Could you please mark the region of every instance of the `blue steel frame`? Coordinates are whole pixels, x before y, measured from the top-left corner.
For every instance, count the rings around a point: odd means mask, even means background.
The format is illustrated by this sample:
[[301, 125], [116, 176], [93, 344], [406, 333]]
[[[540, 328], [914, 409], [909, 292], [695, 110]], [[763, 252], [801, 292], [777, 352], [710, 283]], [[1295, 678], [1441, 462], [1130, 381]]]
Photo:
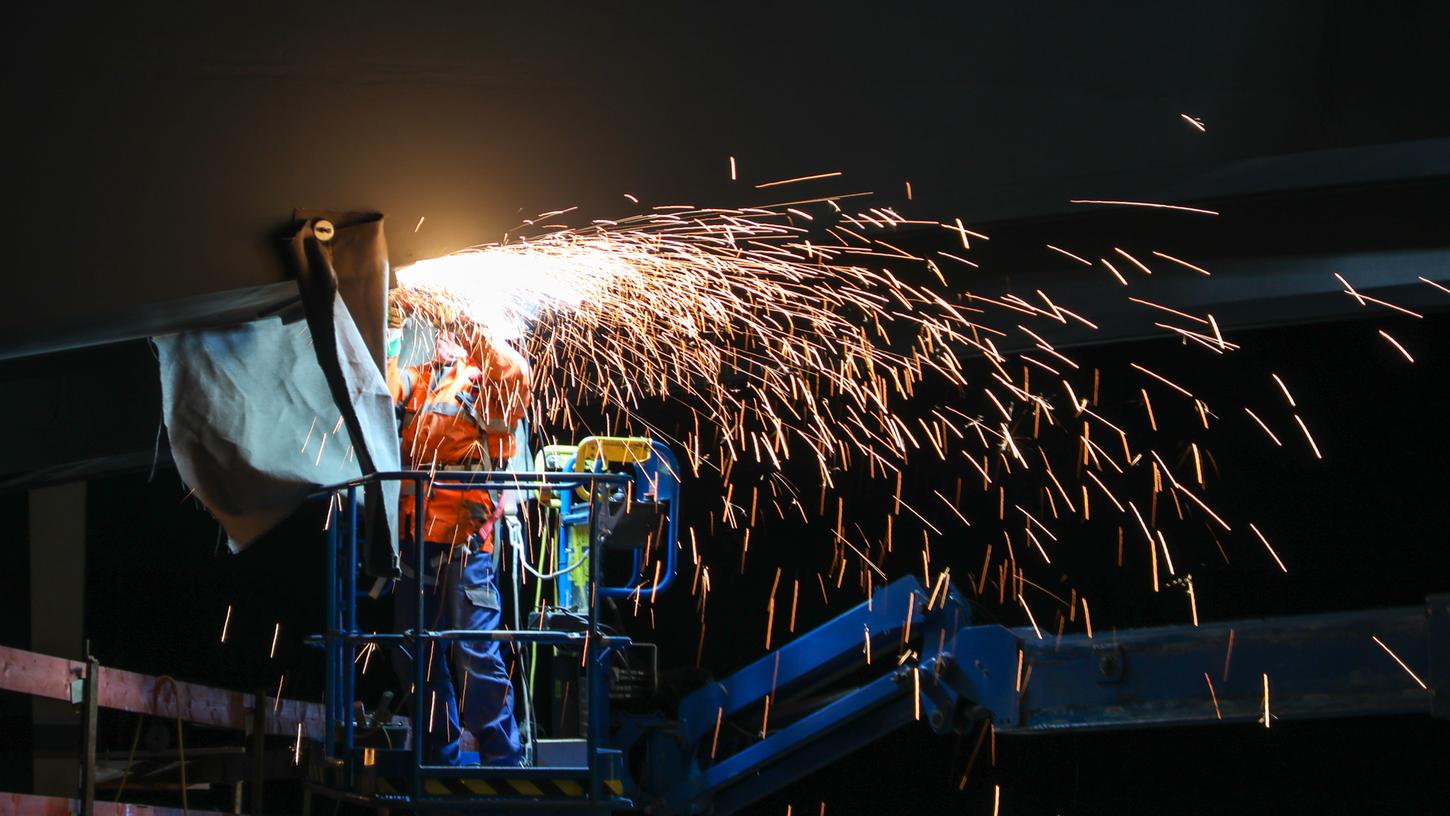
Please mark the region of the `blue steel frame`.
[[[590, 704], [586, 765], [578, 767], [493, 768], [425, 765], [417, 729], [425, 720], [424, 694], [413, 694], [414, 739], [407, 795], [394, 798], [393, 804], [458, 806], [458, 799], [429, 795], [424, 786], [425, 775], [431, 779], [575, 779], [588, 784], [588, 799], [499, 797], [513, 807], [610, 810], [629, 809], [633, 802], [621, 796], [605, 796], [603, 781], [608, 773], [622, 773], [616, 752], [608, 750], [601, 741], [608, 723], [606, 669], [610, 652], [629, 646], [629, 637], [603, 635], [600, 626], [598, 593], [592, 593], [585, 633], [540, 630], [428, 631], [425, 626], [423, 581], [417, 581], [415, 628], [405, 633], [367, 633], [357, 629], [357, 489], [371, 482], [400, 481], [413, 484], [414, 541], [424, 541], [426, 488], [449, 490], [480, 488], [499, 490], [549, 488], [570, 493], [575, 487], [588, 487], [591, 509], [597, 504], [601, 485], [625, 484], [634, 480], [630, 475], [607, 473], [535, 473], [444, 471], [399, 471], [378, 473], [330, 487], [319, 493], [330, 500], [327, 555], [327, 626], [320, 638], [326, 654], [325, 708], [329, 726], [324, 738], [324, 758], [342, 769], [341, 779], [348, 790], [356, 784], [358, 755], [351, 702], [355, 697], [355, 664], [360, 643], [414, 643], [414, 657], [423, 654], [423, 644], [436, 641], [490, 639], [551, 645], [578, 645], [583, 647]], [[589, 521], [590, 584], [596, 586], [600, 568], [598, 518], [591, 511]], [[414, 574], [426, 575], [426, 548], [415, 547]], [[414, 689], [425, 687], [425, 661], [414, 659]], [[484, 804], [486, 797], [478, 797], [474, 804]], [[337, 734], [337, 724], [342, 723], [341, 740]], [[344, 494], [346, 504], [336, 506]]]

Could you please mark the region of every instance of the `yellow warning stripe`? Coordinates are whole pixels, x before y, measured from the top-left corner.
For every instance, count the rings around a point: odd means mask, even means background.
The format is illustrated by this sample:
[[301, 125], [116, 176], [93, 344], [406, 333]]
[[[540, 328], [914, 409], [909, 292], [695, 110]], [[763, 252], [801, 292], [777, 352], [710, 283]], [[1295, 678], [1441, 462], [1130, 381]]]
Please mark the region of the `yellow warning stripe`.
[[[557, 796], [576, 798], [588, 795], [588, 788], [578, 779], [493, 779], [425, 778], [422, 783], [426, 795], [443, 797], [496, 796], [507, 797], [512, 796], [538, 798]], [[377, 793], [394, 794], [406, 790], [408, 784], [402, 779], [388, 779], [380, 776], [372, 778]], [[603, 780], [604, 785], [613, 796], [623, 796], [623, 786], [620, 779]]]
[[585, 792], [582, 786], [571, 780], [555, 780], [555, 783], [566, 796], [575, 797], [583, 796]]
[[522, 795], [539, 797], [545, 795], [543, 790], [525, 778], [519, 780], [507, 780], [507, 783]]
[[462, 782], [471, 792], [475, 794], [493, 796], [497, 795], [497, 790], [483, 780], [463, 779]]

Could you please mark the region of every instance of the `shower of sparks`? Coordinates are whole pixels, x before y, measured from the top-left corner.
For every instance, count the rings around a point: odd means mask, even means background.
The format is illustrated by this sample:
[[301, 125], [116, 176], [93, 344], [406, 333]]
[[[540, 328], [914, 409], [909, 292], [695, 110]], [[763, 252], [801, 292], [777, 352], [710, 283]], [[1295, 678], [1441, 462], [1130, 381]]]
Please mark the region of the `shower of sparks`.
[[[544, 213], [508, 239], [399, 269], [395, 301], [414, 324], [445, 328], [467, 344], [484, 334], [517, 347], [533, 369], [527, 414], [540, 443], [570, 441], [594, 434], [650, 436], [681, 454], [683, 477], [711, 477], [722, 485], [707, 521], [680, 533], [688, 546], [703, 638], [712, 544], [729, 539], [739, 546], [726, 557], [743, 572], [757, 516], [818, 524], [831, 562], [816, 574], [822, 604], [830, 604], [850, 574], [866, 599], [888, 580], [888, 557], [905, 559], [930, 587], [946, 586], [945, 550], [980, 541], [962, 587], [1008, 608], [1044, 638], [1024, 593], [1029, 585], [1059, 604], [1059, 623], [1077, 607], [1031, 581], [1025, 558], [1049, 564], [1067, 545], [1069, 523], [1116, 526], [1119, 567], [1123, 567], [1123, 529], [1141, 531], [1149, 551], [1133, 568], [1159, 592], [1158, 560], [1173, 574], [1169, 537], [1182, 563], [1192, 542], [1166, 525], [1195, 524], [1244, 535], [1212, 492], [1218, 467], [1207, 438], [1216, 394], [1194, 395], [1193, 369], [1175, 369], [1161, 356], [1111, 372], [1081, 362], [1072, 348], [1053, 344], [1061, 326], [1094, 332], [1098, 326], [1057, 293], [975, 290], [973, 246], [988, 237], [955, 220], [914, 220], [887, 206], [861, 206], [855, 193], [743, 208], [667, 205], [574, 228], [554, 222], [570, 210]], [[1118, 264], [1048, 244], [1043, 264], [1072, 260], [1112, 291], [1168, 275], [1209, 270], [1160, 251], [1112, 249]], [[1175, 345], [1218, 360], [1239, 350], [1213, 316], [1126, 294], [1123, 302], [1151, 314]], [[882, 501], [851, 506], [836, 489], [847, 476], [873, 484]], [[919, 461], [957, 473], [924, 488], [901, 483]], [[780, 572], [760, 607], [769, 649], [773, 637]], [[1323, 458], [1282, 378], [1272, 375], [1315, 457]], [[1079, 200], [1073, 203], [1147, 207], [1216, 215], [1212, 210], [1146, 202]], [[837, 178], [833, 172], [765, 182], [756, 189]], [[1185, 422], [1201, 432], [1194, 439], [1165, 440], [1167, 430]], [[1259, 414], [1240, 406], [1277, 448], [1285, 445]], [[792, 579], [788, 630], [795, 632], [800, 580]], [[1257, 527], [1248, 528], [1284, 572], [1287, 568]], [[654, 590], [634, 593], [635, 609], [654, 602]], [[1190, 614], [1198, 620], [1195, 586], [1186, 578]], [[1089, 638], [1094, 626], [1084, 597], [1080, 612]], [[863, 629], [864, 659], [872, 661], [871, 632]], [[1103, 397], [1109, 387], [1132, 397], [1132, 403]], [[944, 229], [951, 253], [935, 249]], [[412, 461], [429, 461], [428, 451], [410, 451]]]

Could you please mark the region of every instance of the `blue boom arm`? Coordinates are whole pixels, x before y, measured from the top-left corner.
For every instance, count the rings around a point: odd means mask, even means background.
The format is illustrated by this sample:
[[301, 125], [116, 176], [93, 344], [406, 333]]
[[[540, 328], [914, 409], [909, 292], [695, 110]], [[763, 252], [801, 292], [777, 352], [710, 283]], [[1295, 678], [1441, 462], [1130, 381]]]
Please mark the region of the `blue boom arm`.
[[[966, 601], [950, 583], [930, 593], [914, 578], [904, 578], [876, 591], [873, 598], [682, 701], [672, 738], [650, 742], [654, 778], [641, 780], [642, 786], [656, 791], [660, 813], [733, 812], [897, 729], [922, 720], [936, 733], [960, 732], [984, 716], [1003, 734], [1236, 722], [1289, 719], [1401, 713], [1450, 714], [1450, 596], [1432, 596], [1424, 606], [1231, 622], [1192, 627], [1161, 627], [1056, 637], [1030, 629], [973, 624]], [[773, 728], [769, 713], [843, 679], [869, 678], [847, 691], [828, 696], [805, 715]], [[754, 742], [727, 755], [720, 751], [720, 728], [732, 719], [755, 734]], [[683, 750], [677, 759], [658, 755]]]

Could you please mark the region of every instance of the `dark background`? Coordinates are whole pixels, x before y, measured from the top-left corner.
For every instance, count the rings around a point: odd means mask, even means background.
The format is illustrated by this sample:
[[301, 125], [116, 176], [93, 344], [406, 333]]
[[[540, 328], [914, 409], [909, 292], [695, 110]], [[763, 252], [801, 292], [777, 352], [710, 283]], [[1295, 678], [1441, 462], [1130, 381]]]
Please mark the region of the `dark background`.
[[[580, 220], [627, 212], [626, 191], [649, 203], [758, 203], [744, 183], [842, 169], [839, 191], [915, 189], [912, 212], [1000, 228], [1024, 243], [1103, 229], [1062, 217], [1068, 198], [1171, 198], [1229, 161], [1450, 136], [1442, 46], [1450, 21], [1442, 4], [1319, 1], [1271, 3], [817, 5], [553, 6], [531, 10], [460, 4], [311, 4], [301, 7], [29, 7], [12, 13], [6, 55], [8, 233], [7, 338], [32, 344], [76, 325], [120, 325], [136, 307], [274, 281], [280, 273], [264, 240], [295, 206], [384, 211], [395, 264], [491, 240], [536, 211], [581, 204]], [[1250, 329], [1232, 335], [1246, 350], [1208, 366], [1171, 341], [1142, 341], [1074, 352], [1105, 372], [1104, 405], [1136, 413], [1128, 360], [1183, 374], [1224, 414], [1276, 399], [1267, 371], [1286, 375], [1327, 458], [1315, 462], [1286, 423], [1275, 426], [1288, 447], [1276, 452], [1240, 415], [1214, 434], [1214, 504], [1263, 527], [1291, 570], [1284, 576], [1247, 535], [1224, 539], [1229, 565], [1202, 532], [1175, 537], [1206, 620], [1417, 603], [1450, 585], [1445, 469], [1450, 443], [1437, 428], [1450, 375], [1445, 316]], [[999, 740], [997, 769], [978, 768], [967, 792], [954, 792], [969, 747], [910, 728], [758, 805], [759, 813], [869, 812], [990, 812], [992, 782], [1001, 782], [1005, 813], [1303, 812], [1439, 812], [1450, 791], [1450, 736], [1443, 722], [1396, 718]], [[87, 631], [101, 663], [251, 691], [287, 677], [284, 695], [318, 700], [321, 662], [299, 642], [322, 621], [317, 514], [305, 514], [240, 556], [226, 555], [215, 526], [167, 467], [92, 479], [88, 496]], [[828, 532], [767, 521], [753, 533], [747, 572], [737, 576], [738, 536], [702, 536], [715, 569], [704, 665], [723, 674], [760, 654], [774, 567], [802, 581], [799, 632], [862, 598], [849, 579], [828, 606], [806, 589], [829, 559]], [[81, 392], [96, 410], [64, 430], [98, 448], [123, 432], [154, 440], [155, 373], [144, 345], [123, 344], [32, 358], [4, 373], [9, 403]], [[1271, 200], [1240, 205], [1233, 240], [1260, 253], [1444, 245], [1445, 197], [1383, 186], [1376, 221], [1300, 214]], [[1098, 627], [1188, 621], [1181, 593], [1145, 593], [1142, 563], [1113, 567], [1114, 526], [1083, 525], [1056, 567], [1031, 577], [1088, 593]], [[30, 594], [53, 589], [28, 586], [25, 495], [0, 495], [0, 634], [7, 645], [27, 646]], [[667, 666], [693, 665], [700, 625], [684, 589], [661, 601], [654, 617]], [[886, 501], [882, 482], [843, 480], [840, 495], [877, 522]], [[983, 540], [959, 529], [940, 557], [962, 575], [979, 567]], [[7, 713], [0, 735], [7, 772], [24, 777], [25, 724]], [[720, 497], [708, 478], [687, 486], [689, 523], [703, 530]], [[31, 450], [35, 423], [8, 421], [6, 450]], [[1374, 333], [1387, 328], [1418, 358], [1409, 366]], [[61, 389], [26, 386], [58, 369], [80, 374]], [[1172, 224], [1112, 226], [1151, 242]], [[1165, 452], [1187, 446], [1190, 427], [1162, 433]], [[917, 550], [902, 548], [894, 572], [914, 570]], [[123, 748], [130, 730], [119, 722], [106, 737]], [[728, 183], [729, 155], [739, 158], [742, 184]], [[1180, 112], [1204, 118], [1207, 134], [1186, 126]], [[228, 605], [234, 614], [226, 645], [218, 639]], [[938, 476], [925, 467], [912, 475], [923, 486]], [[265, 656], [280, 621], [279, 654]]]

